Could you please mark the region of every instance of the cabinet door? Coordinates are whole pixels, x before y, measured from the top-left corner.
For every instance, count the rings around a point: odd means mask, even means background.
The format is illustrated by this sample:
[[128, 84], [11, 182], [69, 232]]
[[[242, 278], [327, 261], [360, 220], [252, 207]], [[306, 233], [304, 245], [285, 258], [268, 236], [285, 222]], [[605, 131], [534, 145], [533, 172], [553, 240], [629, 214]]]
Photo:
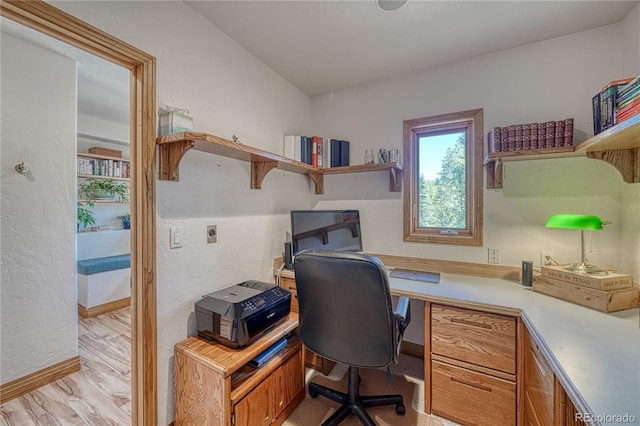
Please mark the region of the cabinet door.
[[540, 420], [544, 425], [553, 425], [555, 416], [554, 407], [554, 394], [555, 390], [554, 385], [555, 381], [553, 372], [536, 342], [532, 339], [528, 331], [525, 334], [524, 365], [524, 388], [531, 400], [532, 405]]
[[236, 426], [266, 426], [270, 425], [275, 417], [272, 414], [272, 404], [274, 387], [273, 382], [273, 376], [269, 376], [257, 386], [245, 397], [235, 405], [234, 409]]
[[302, 369], [302, 352], [300, 350], [273, 373], [275, 388], [273, 393], [274, 395], [274, 418], [277, 418], [282, 412], [301, 391], [304, 391], [304, 379]]

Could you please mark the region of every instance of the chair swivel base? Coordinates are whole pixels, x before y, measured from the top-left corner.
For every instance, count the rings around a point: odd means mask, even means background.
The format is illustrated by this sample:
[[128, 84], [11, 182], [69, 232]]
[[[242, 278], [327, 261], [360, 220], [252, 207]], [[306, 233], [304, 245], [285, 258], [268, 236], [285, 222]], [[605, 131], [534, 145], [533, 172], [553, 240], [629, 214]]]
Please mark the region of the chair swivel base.
[[349, 366], [349, 372], [348, 393], [346, 394], [327, 387], [312, 383], [309, 384], [309, 393], [312, 398], [316, 398], [319, 394], [343, 405], [331, 415], [322, 425], [325, 426], [335, 426], [351, 414], [357, 416], [364, 426], [376, 426], [376, 424], [366, 411], [366, 407], [390, 405], [396, 405], [396, 412], [401, 415], [405, 415], [405, 408], [402, 395], [359, 396], [359, 385], [360, 379], [357, 367]]

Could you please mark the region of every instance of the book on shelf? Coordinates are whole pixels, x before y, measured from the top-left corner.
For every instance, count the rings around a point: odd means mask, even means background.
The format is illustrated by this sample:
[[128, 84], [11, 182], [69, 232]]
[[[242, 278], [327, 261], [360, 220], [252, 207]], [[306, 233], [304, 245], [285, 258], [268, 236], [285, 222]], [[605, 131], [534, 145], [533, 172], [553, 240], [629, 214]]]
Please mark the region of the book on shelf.
[[340, 140], [336, 139], [331, 139], [330, 141], [331, 157], [330, 167], [338, 167], [342, 164], [340, 164], [341, 160], [340, 151]]
[[618, 104], [620, 93], [626, 85], [634, 80], [634, 78], [625, 78], [623, 79], [613, 80], [606, 84], [596, 96], [592, 100], [592, 105], [594, 121], [594, 135], [617, 124], [616, 107]]
[[574, 126], [574, 118], [569, 118], [565, 120], [563, 143], [564, 141], [563, 146], [567, 147], [569, 146], [573, 146]]
[[633, 286], [633, 276], [626, 274], [621, 274], [613, 272], [609, 272], [605, 275], [589, 274], [584, 274], [564, 269], [564, 266], [542, 266], [541, 271], [542, 276], [547, 278], [565, 282], [571, 284], [590, 288], [598, 290], [607, 291], [629, 288]]
[[311, 139], [312, 143], [311, 144], [311, 162], [310, 164], [315, 167], [318, 167], [318, 137], [316, 136], [312, 136]]
[[623, 96], [633, 89], [640, 87], [640, 75], [633, 79], [623, 87], [619, 90], [619, 95]]
[[618, 92], [617, 102], [617, 106], [619, 107], [623, 106], [627, 103], [628, 103], [637, 97], [640, 93], [640, 87], [637, 87], [627, 92], [626, 94], [622, 95]]
[[593, 126], [594, 136], [602, 131], [601, 115], [600, 106], [600, 93], [597, 94], [592, 97], [592, 106]]
[[349, 166], [350, 164], [350, 142], [345, 140], [341, 140], [340, 143], [340, 165], [343, 166]]

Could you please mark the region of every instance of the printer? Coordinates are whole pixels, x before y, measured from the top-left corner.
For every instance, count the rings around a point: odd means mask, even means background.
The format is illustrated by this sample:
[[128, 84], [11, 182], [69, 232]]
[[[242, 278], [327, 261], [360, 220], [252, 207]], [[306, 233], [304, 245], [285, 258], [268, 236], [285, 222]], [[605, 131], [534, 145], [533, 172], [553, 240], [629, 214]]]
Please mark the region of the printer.
[[215, 340], [226, 346], [234, 348], [246, 346], [266, 333], [272, 328], [285, 320], [290, 311], [291, 303], [291, 293], [287, 290], [273, 284], [250, 280], [219, 290], [204, 296], [195, 303], [196, 327], [199, 336], [209, 340]]

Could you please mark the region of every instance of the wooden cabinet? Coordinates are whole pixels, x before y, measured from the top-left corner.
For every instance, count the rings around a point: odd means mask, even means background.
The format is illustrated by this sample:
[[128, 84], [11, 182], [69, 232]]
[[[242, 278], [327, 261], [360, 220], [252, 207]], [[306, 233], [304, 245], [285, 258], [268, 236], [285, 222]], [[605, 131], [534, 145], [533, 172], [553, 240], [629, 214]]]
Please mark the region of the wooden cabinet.
[[431, 387], [430, 392], [430, 405], [433, 413], [463, 424], [476, 425], [516, 425], [517, 411], [516, 377], [517, 373], [516, 350], [516, 340], [517, 318], [468, 309], [432, 304], [430, 308]]
[[[306, 366], [320, 372], [325, 375], [329, 373], [336, 363], [325, 358], [304, 347], [305, 363]], [[291, 312], [299, 312], [299, 310], [295, 278], [282, 277], [280, 282], [282, 287], [288, 290], [292, 293]]]
[[291, 313], [285, 322], [257, 341], [244, 349], [234, 349], [194, 336], [175, 345], [174, 370], [174, 425], [243, 425], [247, 426], [260, 425], [280, 425], [304, 397], [304, 374], [302, 345], [298, 337], [292, 335], [288, 340], [287, 346], [260, 368], [256, 369], [246, 365], [251, 359], [297, 328], [298, 322], [297, 314]]

